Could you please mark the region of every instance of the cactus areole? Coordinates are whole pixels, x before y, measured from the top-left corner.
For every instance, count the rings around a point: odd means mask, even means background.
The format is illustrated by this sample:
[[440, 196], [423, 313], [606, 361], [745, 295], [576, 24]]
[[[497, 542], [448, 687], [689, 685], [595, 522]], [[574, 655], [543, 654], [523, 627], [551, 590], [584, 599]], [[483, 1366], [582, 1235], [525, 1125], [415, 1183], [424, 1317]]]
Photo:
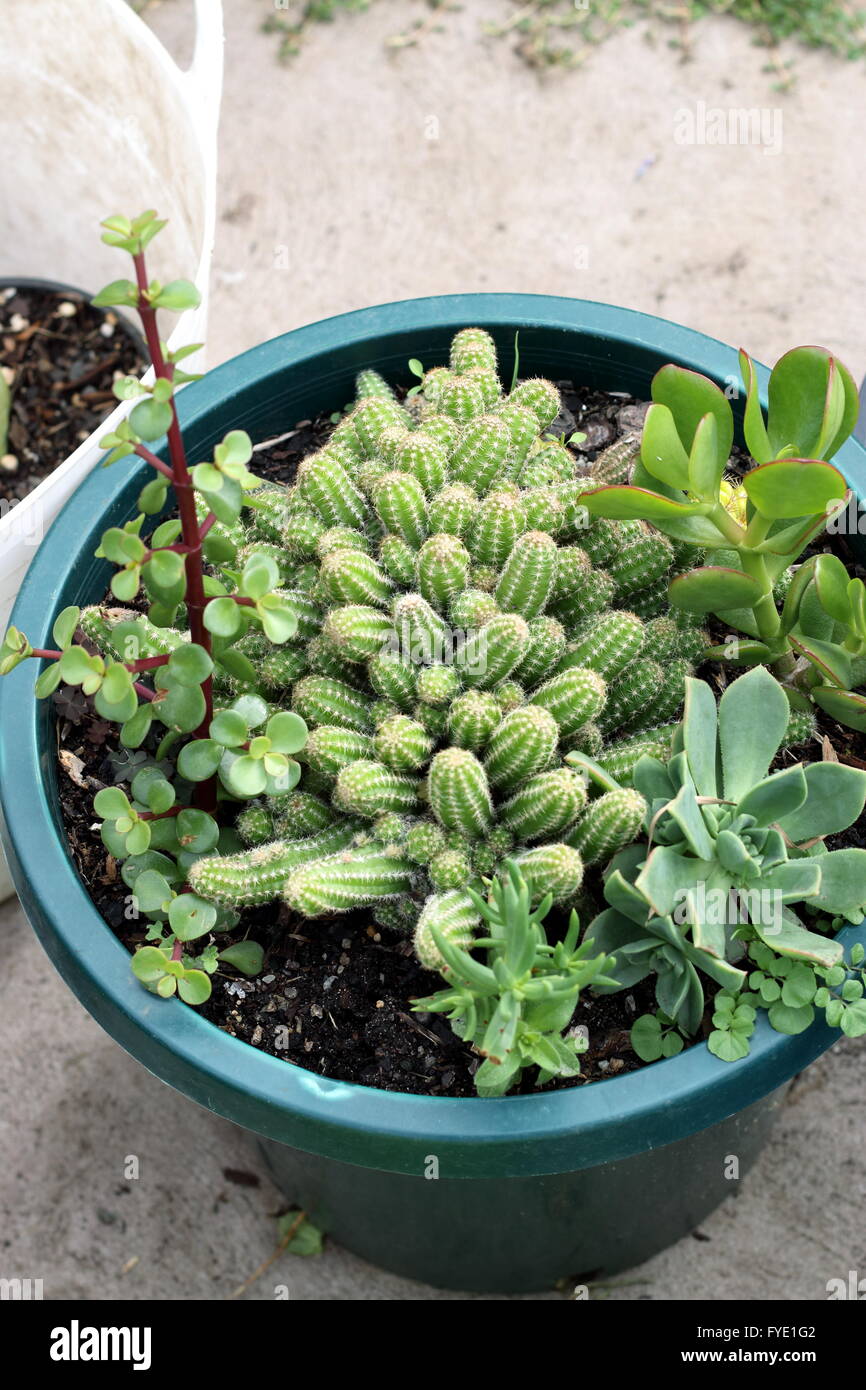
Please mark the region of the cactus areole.
[[[632, 814], [631, 795], [601, 804], [598, 788], [574, 783], [569, 752], [592, 759], [623, 787], [639, 756], [664, 757], [667, 730], [679, 715], [664, 674], [673, 666], [683, 683], [694, 662], [689, 623], [669, 625], [641, 600], [676, 563], [675, 544], [630, 522], [612, 553], [608, 521], [579, 535], [559, 453], [544, 437], [555, 405], [540, 380], [565, 378], [646, 398], [653, 375], [666, 362], [682, 363], [722, 384], [737, 371], [736, 353], [714, 340], [633, 311], [539, 296], [479, 295], [409, 301], [326, 320], [245, 353], [179, 393], [178, 412], [190, 459], [210, 458], [214, 442], [239, 423], [261, 440], [352, 399], [360, 369], [402, 380], [408, 358], [443, 367], [458, 330], [478, 324], [496, 340], [500, 380], [510, 383], [518, 331], [521, 385], [513, 400], [499, 395], [479, 344], [463, 340], [457, 370], [429, 381], [427, 416], [406, 437], [401, 420], [375, 402], [360, 411], [355, 439], [301, 470], [294, 564], [313, 561], [318, 571], [315, 614], [299, 594], [294, 613], [308, 648], [306, 663], [274, 656], [273, 673], [311, 729], [303, 767], [316, 773], [298, 812], [321, 857], [298, 857], [265, 800], [243, 811], [249, 842], [275, 833], [269, 869], [296, 910], [317, 914], [414, 895], [421, 917], [419, 952], [451, 939], [458, 955], [477, 929], [457, 878], [507, 859], [525, 864], [527, 882], [569, 904], [594, 857], [615, 852], [617, 816]], [[493, 1100], [427, 1098], [328, 1080], [241, 1043], [177, 1000], [156, 1000], [129, 973], [129, 954], [100, 917], [68, 856], [60, 818], [50, 702], [33, 701], [31, 672], [17, 670], [0, 684], [0, 766], [6, 854], [25, 909], [53, 962], [94, 1017], [151, 1071], [200, 1103], [260, 1135], [276, 1180], [307, 1209], [328, 1208], [334, 1238], [400, 1273], [462, 1290], [519, 1291], [544, 1288], [575, 1270], [614, 1272], [646, 1258], [686, 1232], [728, 1194], [721, 1156], [735, 1151], [744, 1171], [763, 1143], [778, 1089], [831, 1044], [836, 1034], [820, 1022], [791, 1037], [774, 1031], [761, 1014], [748, 1058], [732, 1067], [701, 1047], [609, 1081]], [[92, 557], [104, 528], [129, 521], [148, 471], [129, 460], [117, 469], [95, 472], [70, 501], [34, 558], [12, 619], [36, 647], [51, 647], [50, 628], [60, 609], [100, 603], [110, 570]], [[423, 645], [458, 625], [471, 633], [455, 661], [426, 661], [424, 680], [381, 646], [387, 628]], [[866, 489], [866, 454], [848, 442], [834, 461], [860, 497]], [[223, 901], [235, 900], [244, 865], [212, 861]], [[866, 938], [863, 925], [845, 927], [836, 939], [847, 947]], [[491, 663], [480, 639], [493, 624]], [[611, 1221], [609, 1212], [627, 1208], [628, 1222]]]

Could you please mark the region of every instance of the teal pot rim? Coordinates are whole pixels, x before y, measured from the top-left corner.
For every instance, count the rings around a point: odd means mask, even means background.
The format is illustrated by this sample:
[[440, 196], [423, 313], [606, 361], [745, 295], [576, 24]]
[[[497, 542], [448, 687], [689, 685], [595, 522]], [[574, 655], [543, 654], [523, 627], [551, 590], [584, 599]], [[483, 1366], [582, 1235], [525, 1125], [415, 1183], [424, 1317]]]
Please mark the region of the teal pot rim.
[[[0, 683], [0, 787], [7, 858], [23, 906], [53, 963], [97, 1022], [150, 1071], [212, 1111], [268, 1138], [320, 1155], [387, 1171], [420, 1174], [428, 1154], [435, 1154], [451, 1176], [485, 1178], [574, 1171], [671, 1143], [733, 1114], [782, 1085], [832, 1045], [839, 1035], [818, 1021], [796, 1038], [775, 1033], [761, 1015], [749, 1057], [732, 1065], [718, 1060], [700, 1043], [676, 1057], [619, 1077], [555, 1092], [490, 1100], [441, 1098], [395, 1093], [322, 1078], [235, 1039], [177, 1000], [164, 1001], [143, 990], [131, 974], [128, 953], [95, 909], [69, 857], [56, 803], [49, 709], [32, 697], [33, 669], [22, 666]], [[207, 422], [216, 407], [230, 406], [237, 427], [254, 417], [252, 394], [279, 393], [286, 372], [328, 374], [331, 355], [340, 352], [343, 367], [333, 366], [334, 392], [347, 369], [374, 359], [405, 376], [406, 343], [475, 323], [491, 328], [505, 345], [516, 328], [532, 342], [534, 332], [574, 335], [568, 348], [554, 346], [548, 371], [579, 375], [580, 363], [640, 356], [692, 366], [722, 383], [738, 372], [736, 352], [718, 341], [655, 317], [603, 304], [544, 296], [484, 294], [402, 301], [331, 318], [271, 340], [225, 363], [179, 394], [179, 413], [196, 457], [202, 457], [219, 434]], [[25, 579], [11, 620], [37, 645], [50, 645], [50, 626], [58, 610], [92, 585], [108, 571], [91, 557], [105, 524], [130, 515], [147, 466], [130, 463], [92, 472], [54, 522]], [[836, 459], [861, 497], [866, 489], [866, 452], [849, 442]], [[866, 940], [866, 922], [839, 934], [846, 947]]]

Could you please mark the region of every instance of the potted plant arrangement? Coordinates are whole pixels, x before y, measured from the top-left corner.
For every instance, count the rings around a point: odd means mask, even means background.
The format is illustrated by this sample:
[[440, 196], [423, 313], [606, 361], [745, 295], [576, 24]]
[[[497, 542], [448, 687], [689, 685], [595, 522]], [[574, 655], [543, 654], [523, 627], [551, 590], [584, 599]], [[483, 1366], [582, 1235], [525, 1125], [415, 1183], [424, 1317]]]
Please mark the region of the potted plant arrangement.
[[[57, 522], [50, 547], [74, 535], [60, 587], [36, 561], [2, 646], [2, 783], [7, 846], [22, 901], [55, 962], [98, 1019], [155, 1073], [259, 1135], [275, 1177], [304, 1210], [352, 1248], [396, 1270], [454, 1288], [517, 1291], [632, 1265], [687, 1231], [722, 1199], [761, 1148], [781, 1088], [839, 1034], [864, 1034], [865, 855], [855, 828], [866, 801], [866, 771], [852, 744], [862, 726], [866, 593], [852, 557], [824, 541], [851, 505], [856, 395], [846, 369], [821, 349], [795, 349], [771, 373], [765, 421], [761, 371], [743, 354], [745, 442], [736, 441], [727, 349], [644, 316], [569, 302], [491, 295], [383, 307], [276, 339], [183, 391], [183, 359], [161, 342], [156, 311], [192, 303], [192, 287], [150, 282], [144, 249], [159, 225], [152, 214], [106, 220], [106, 240], [131, 254], [135, 274], [99, 296], [137, 309], [154, 366], [153, 383], [117, 382], [134, 408], [102, 444], [124, 473], [91, 478]], [[53, 706], [77, 791], [41, 779]], [[20, 684], [30, 658], [43, 662], [33, 702]], [[531, 371], [578, 379], [582, 396]]]

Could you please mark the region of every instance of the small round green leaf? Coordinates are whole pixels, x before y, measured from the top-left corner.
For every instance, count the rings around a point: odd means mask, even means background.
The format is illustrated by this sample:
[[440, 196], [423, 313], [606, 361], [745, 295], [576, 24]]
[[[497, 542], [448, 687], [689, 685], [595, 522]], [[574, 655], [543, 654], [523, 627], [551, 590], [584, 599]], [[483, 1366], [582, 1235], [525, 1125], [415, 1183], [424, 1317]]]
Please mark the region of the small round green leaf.
[[195, 783], [205, 781], [216, 773], [223, 754], [223, 747], [214, 739], [199, 739], [186, 744], [178, 753], [177, 768], [179, 775], [188, 781]]
[[168, 670], [176, 681], [184, 685], [201, 685], [213, 672], [213, 662], [209, 654], [200, 645], [193, 643], [182, 643], [169, 655]]
[[216, 906], [193, 893], [184, 893], [174, 898], [169, 907], [168, 916], [171, 929], [175, 936], [182, 941], [194, 940], [210, 931], [217, 917]]
[[271, 717], [266, 726], [266, 733], [274, 751], [290, 755], [299, 752], [305, 745], [308, 735], [307, 725], [299, 715], [290, 711], [282, 711]]
[[219, 597], [208, 603], [204, 611], [204, 626], [215, 635], [227, 638], [234, 637], [240, 630], [242, 626], [242, 620], [238, 604], [230, 597]]
[[187, 969], [182, 977], [178, 982], [178, 993], [185, 1003], [194, 1006], [204, 1003], [210, 996], [212, 988], [210, 980], [204, 971], [196, 969]]

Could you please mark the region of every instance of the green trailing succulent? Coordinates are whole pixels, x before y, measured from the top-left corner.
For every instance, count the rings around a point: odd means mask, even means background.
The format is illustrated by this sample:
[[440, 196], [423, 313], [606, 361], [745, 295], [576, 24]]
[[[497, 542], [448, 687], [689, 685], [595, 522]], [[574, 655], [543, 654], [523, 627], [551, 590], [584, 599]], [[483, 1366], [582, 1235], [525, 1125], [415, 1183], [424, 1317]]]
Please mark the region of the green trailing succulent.
[[[212, 459], [191, 464], [186, 457], [175, 410], [175, 389], [193, 378], [178, 365], [193, 348], [169, 352], [158, 335], [159, 310], [180, 311], [198, 304], [198, 290], [184, 280], [164, 284], [147, 278], [145, 249], [164, 224], [149, 211], [135, 219], [107, 218], [103, 240], [131, 255], [136, 280], [117, 280], [95, 296], [96, 305], [136, 308], [152, 355], [155, 380], [149, 386], [125, 376], [113, 384], [117, 398], [135, 402], [125, 420], [102, 441], [107, 465], [134, 455], [151, 465], [155, 476], [142, 488], [134, 521], [105, 531], [96, 554], [115, 568], [109, 588], [118, 605], [145, 598], [148, 614], [126, 609], [64, 609], [53, 623], [54, 648], [34, 648], [25, 635], [10, 627], [0, 648], [0, 675], [30, 658], [47, 662], [36, 683], [37, 696], [47, 698], [62, 684], [82, 689], [101, 719], [117, 724], [123, 747], [148, 750], [127, 794], [119, 786], [105, 787], [93, 799], [104, 845], [119, 863], [138, 915], [148, 924], [145, 943], [132, 958], [133, 973], [154, 993], [199, 1005], [211, 994], [210, 976], [221, 962], [252, 975], [261, 967], [261, 947], [246, 941], [219, 950], [211, 943], [195, 958], [186, 946], [232, 928], [238, 920], [230, 906], [196, 892], [191, 883], [197, 862], [240, 843], [235, 833], [220, 826], [219, 803], [290, 794], [301, 774], [294, 756], [304, 744], [307, 728], [298, 713], [272, 705], [256, 691], [256, 669], [239, 648], [244, 640], [263, 643], [276, 658], [302, 629], [308, 603], [299, 591], [286, 591], [282, 551], [242, 547], [241, 513], [246, 506], [261, 507], [261, 536], [282, 539], [260, 482], [248, 469], [253, 447], [244, 431], [232, 431], [215, 447]], [[171, 490], [179, 514], [146, 534], [146, 522], [165, 510]], [[164, 435], [168, 438], [168, 463], [149, 447]], [[225, 564], [218, 575], [202, 561]]]
[[[704, 1012], [704, 975], [737, 1001], [725, 1032], [743, 1035], [751, 1002], [741, 998], [747, 984], [749, 959], [778, 962], [778, 975], [794, 972], [785, 1008], [807, 1004], [830, 979], [834, 986], [846, 979], [842, 947], [829, 933], [813, 930], [819, 914], [841, 921], [861, 921], [866, 905], [866, 849], [827, 849], [824, 838], [845, 830], [859, 818], [866, 802], [866, 772], [831, 760], [768, 771], [788, 730], [789, 706], [783, 689], [764, 667], [756, 667], [727, 687], [718, 704], [706, 683], [688, 679], [684, 716], [667, 763], [645, 754], [633, 770], [634, 789], [645, 801], [644, 840], [621, 850], [606, 867], [604, 893], [608, 906], [589, 927], [597, 948], [613, 956], [617, 988], [628, 988], [652, 974], [660, 1011], [683, 1035], [695, 1034]], [[613, 783], [608, 772], [582, 755], [572, 754], [568, 760], [604, 787]], [[769, 1021], [785, 1031], [796, 1031], [791, 1015], [778, 1008]], [[809, 975], [813, 991], [808, 1000], [792, 993]], [[797, 1019], [807, 1026], [812, 1014], [801, 1013]], [[763, 999], [772, 1003], [777, 996], [764, 990]], [[809, 924], [794, 911], [799, 904]], [[730, 1039], [723, 1047], [734, 1056]]]
[[[467, 896], [481, 925], [481, 935], [473, 939], [469, 930], [462, 938], [433, 922], [429, 927], [434, 957], [448, 987], [412, 1003], [415, 1012], [446, 1013], [455, 1033], [472, 1046], [483, 1059], [473, 1078], [479, 1096], [500, 1097], [518, 1084], [524, 1070], [537, 1068], [536, 1085], [580, 1075], [580, 1055], [588, 1047], [585, 1035], [570, 1026], [582, 988], [616, 983], [606, 975], [611, 962], [589, 939], [578, 945], [579, 919], [573, 910], [564, 938], [551, 945], [543, 924], [553, 902], [549, 894], [534, 906], [529, 884], [515, 860], [505, 862], [503, 876], [492, 883], [485, 899], [471, 889]], [[484, 962], [469, 953], [468, 946], [485, 954]]]
[[[838, 530], [853, 507], [853, 497], [841, 472], [829, 462], [852, 432], [858, 415], [858, 391], [848, 370], [824, 349], [803, 346], [783, 355], [770, 374], [766, 421], [761, 408], [755, 365], [744, 351], [739, 356], [746, 396], [744, 434], [754, 465], [736, 486], [727, 477], [734, 436], [733, 410], [726, 395], [708, 377], [668, 364], [655, 375], [638, 457], [625, 470], [601, 472], [601, 486], [585, 499], [593, 516], [624, 521], [647, 520], [698, 563], [672, 578], [668, 590], [671, 605], [684, 614], [717, 616], [733, 632], [730, 641], [708, 650], [707, 656], [747, 666], [767, 664], [783, 682], [793, 710], [804, 714], [814, 705], [858, 731], [866, 731], [866, 695], [856, 689], [866, 681], [866, 587], [832, 554], [812, 555], [798, 566], [801, 555], [828, 528]], [[620, 558], [608, 567], [613, 574], [629, 561]]]

